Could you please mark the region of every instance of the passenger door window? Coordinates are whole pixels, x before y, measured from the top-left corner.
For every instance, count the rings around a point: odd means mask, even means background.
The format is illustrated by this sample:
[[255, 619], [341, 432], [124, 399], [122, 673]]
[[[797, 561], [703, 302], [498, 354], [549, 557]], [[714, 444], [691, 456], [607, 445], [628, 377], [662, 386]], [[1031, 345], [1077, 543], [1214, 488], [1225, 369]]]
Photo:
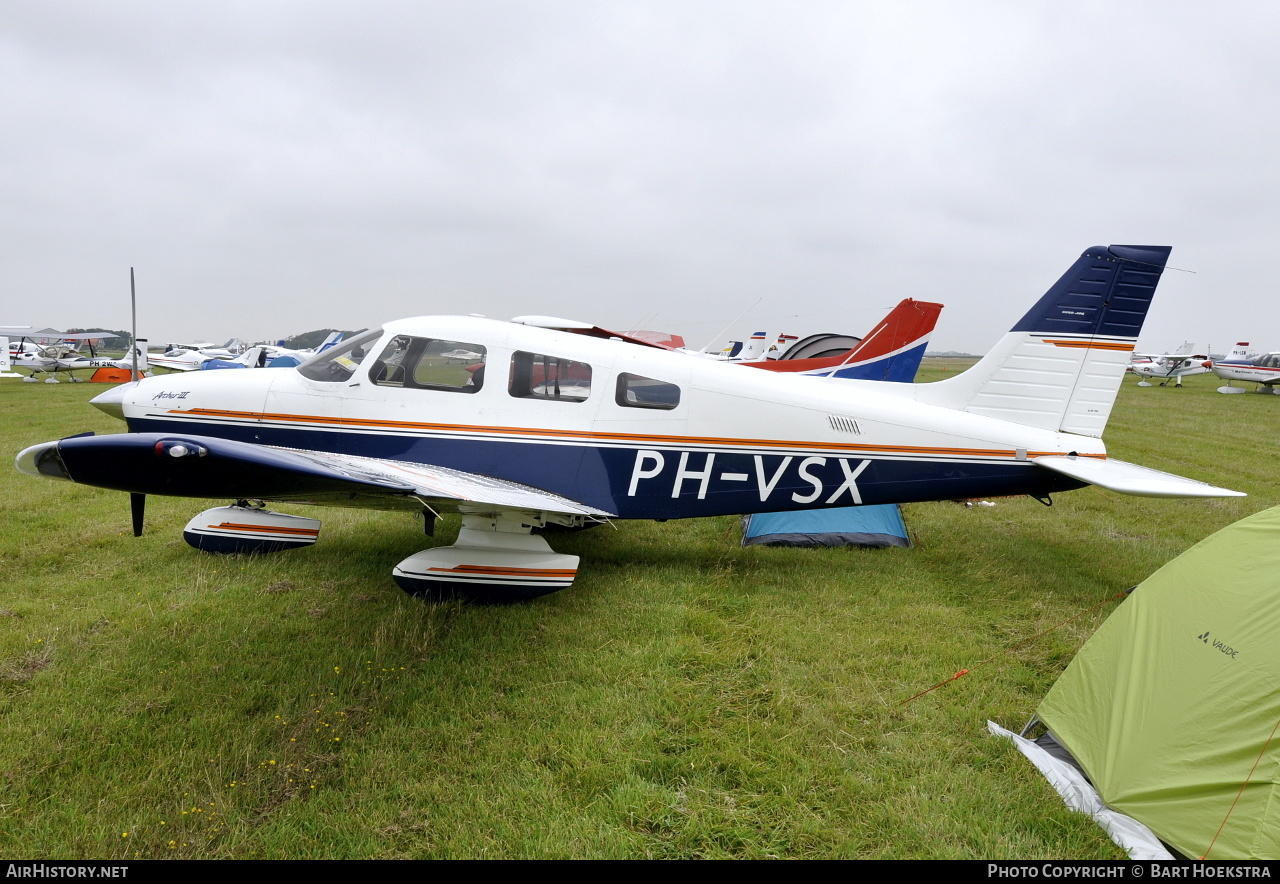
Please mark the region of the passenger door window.
[[541, 354], [518, 351], [513, 355], [509, 385], [510, 395], [519, 398], [530, 398], [577, 402], [586, 401], [590, 396], [592, 370], [590, 365], [582, 362]]

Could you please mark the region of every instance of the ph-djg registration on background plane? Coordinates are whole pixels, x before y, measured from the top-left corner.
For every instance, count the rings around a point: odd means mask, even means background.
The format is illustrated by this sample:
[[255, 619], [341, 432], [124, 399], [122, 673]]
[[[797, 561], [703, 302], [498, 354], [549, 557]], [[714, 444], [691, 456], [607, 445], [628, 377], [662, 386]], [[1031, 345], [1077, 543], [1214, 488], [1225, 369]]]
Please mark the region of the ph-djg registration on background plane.
[[[1089, 248], [983, 359], [961, 375], [928, 385], [817, 378], [747, 368], [629, 342], [474, 317], [446, 316], [399, 320], [355, 337], [293, 369], [265, 372], [202, 372], [153, 378], [115, 388], [92, 402], [128, 423], [128, 434], [72, 437], [27, 448], [16, 457], [22, 472], [130, 492], [136, 532], [141, 532], [145, 494], [232, 499], [238, 503], [200, 513], [184, 534], [198, 548], [232, 552], [288, 548], [315, 542], [319, 521], [265, 511], [261, 500], [421, 512], [430, 527], [441, 512], [463, 515], [456, 543], [415, 553], [394, 567], [395, 582], [411, 593], [457, 593], [484, 600], [531, 597], [567, 587], [575, 577], [579, 558], [555, 553], [533, 529], [549, 523], [572, 526], [608, 519], [670, 519], [808, 508], [1025, 494], [1039, 498], [1093, 484], [1127, 494], [1173, 497], [1235, 496], [1239, 493], [1108, 458], [1100, 437], [1170, 249], [1154, 245]], [[469, 366], [452, 358], [461, 349], [478, 355]]]

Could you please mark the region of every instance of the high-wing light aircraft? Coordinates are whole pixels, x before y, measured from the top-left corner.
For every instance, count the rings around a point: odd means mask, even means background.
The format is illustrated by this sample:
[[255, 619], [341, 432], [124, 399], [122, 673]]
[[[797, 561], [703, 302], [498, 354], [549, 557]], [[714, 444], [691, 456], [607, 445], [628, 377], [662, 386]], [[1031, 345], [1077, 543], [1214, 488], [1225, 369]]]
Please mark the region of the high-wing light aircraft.
[[[104, 332], [65, 333], [49, 329], [22, 336], [18, 341], [11, 343], [13, 367], [29, 369], [31, 373], [24, 382], [38, 382], [37, 374], [45, 375], [43, 382], [53, 384], [59, 383], [56, 373], [66, 372], [71, 383], [80, 383], [84, 380], [75, 376], [73, 371], [101, 367], [118, 367], [116, 361], [97, 356], [92, 342], [118, 336]], [[87, 343], [90, 349], [90, 356], [84, 356], [79, 349]]]
[[1182, 377], [1206, 373], [1211, 370], [1213, 363], [1210, 359], [1208, 346], [1189, 342], [1185, 342], [1170, 354], [1140, 354], [1141, 361], [1136, 358], [1130, 362], [1127, 370], [1142, 377], [1138, 386], [1152, 386], [1150, 380], [1160, 379], [1160, 386], [1166, 386], [1172, 379], [1176, 387], [1182, 387]]
[[[142, 346], [134, 345], [135, 353], [126, 355], [118, 359], [114, 359], [97, 355], [92, 348], [89, 356], [78, 355], [73, 357], [65, 357], [58, 360], [58, 370], [70, 372], [78, 370], [118, 369], [132, 372], [135, 367], [140, 372], [146, 372], [149, 368], [146, 349]], [[81, 381], [72, 374], [71, 379], [77, 382]]]
[[[1280, 351], [1260, 354], [1250, 350], [1248, 342], [1239, 342], [1224, 360], [1215, 360], [1212, 370], [1218, 376], [1228, 381], [1237, 380], [1258, 384], [1257, 390], [1261, 392], [1278, 393], [1280, 388]], [[1217, 389], [1222, 393], [1234, 393], [1243, 392], [1244, 388], [1231, 386], [1230, 383]]]
[[[188, 523], [184, 535], [193, 546], [224, 551], [270, 550], [314, 543], [320, 527], [316, 520], [262, 511], [248, 501], [277, 501], [412, 511], [432, 522], [439, 512], [461, 512], [462, 526], [456, 543], [415, 553], [394, 567], [395, 582], [411, 593], [457, 593], [486, 600], [531, 597], [567, 587], [576, 575], [578, 557], [554, 553], [534, 527], [609, 519], [671, 519], [792, 509], [1026, 494], [1047, 502], [1050, 494], [1096, 484], [1122, 493], [1171, 497], [1239, 496], [1232, 491], [1110, 459], [1099, 439], [1170, 249], [1162, 246], [1090, 247], [984, 358], [964, 374], [928, 385], [816, 379], [759, 371], [631, 343], [479, 318], [454, 316], [406, 319], [360, 334], [293, 370], [177, 374], [115, 387], [92, 402], [128, 422], [128, 434], [73, 437], [32, 446], [16, 457], [22, 472], [130, 492], [135, 532], [141, 533], [145, 494], [232, 499], [238, 504], [206, 511]], [[460, 367], [445, 355], [460, 348], [480, 354], [482, 363]]]

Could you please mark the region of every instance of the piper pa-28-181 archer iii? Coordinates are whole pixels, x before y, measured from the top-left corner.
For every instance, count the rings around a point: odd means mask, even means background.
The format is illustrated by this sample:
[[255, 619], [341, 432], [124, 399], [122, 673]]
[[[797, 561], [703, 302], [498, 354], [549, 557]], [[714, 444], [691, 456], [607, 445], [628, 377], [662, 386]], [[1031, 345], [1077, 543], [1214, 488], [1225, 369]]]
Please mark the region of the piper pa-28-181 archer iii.
[[[533, 529], [549, 523], [572, 526], [613, 519], [672, 519], [767, 511], [1026, 494], [1048, 503], [1048, 495], [1094, 484], [1122, 493], [1161, 497], [1239, 497], [1239, 493], [1107, 458], [1100, 438], [1170, 248], [1120, 245], [1089, 248], [983, 359], [957, 377], [926, 385], [814, 378], [757, 370], [631, 343], [473, 317], [447, 316], [399, 320], [355, 337], [295, 368], [268, 372], [200, 372], [141, 380], [96, 396], [94, 405], [128, 422], [128, 434], [72, 437], [29, 447], [16, 457], [22, 472], [130, 492], [135, 533], [140, 533], [146, 494], [237, 500], [194, 517], [183, 534], [197, 548], [230, 552], [281, 549], [315, 542], [319, 521], [261, 510], [262, 501], [405, 510], [423, 514], [429, 530], [442, 511], [462, 514], [457, 542], [414, 554], [395, 566], [392, 577], [408, 592], [504, 601], [541, 595], [572, 584], [579, 557], [555, 553]], [[452, 358], [460, 348], [477, 354], [478, 362], [463, 367]]]

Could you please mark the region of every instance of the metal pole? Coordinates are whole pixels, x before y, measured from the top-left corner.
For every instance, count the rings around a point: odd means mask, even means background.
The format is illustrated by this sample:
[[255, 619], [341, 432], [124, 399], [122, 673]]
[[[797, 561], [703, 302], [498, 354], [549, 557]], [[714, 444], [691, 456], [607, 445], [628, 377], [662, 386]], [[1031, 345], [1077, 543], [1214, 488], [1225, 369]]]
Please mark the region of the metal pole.
[[130, 267], [131, 298], [131, 324], [132, 380], [137, 382], [141, 377], [138, 366], [138, 346], [136, 332], [136, 290], [134, 272], [134, 268]]

